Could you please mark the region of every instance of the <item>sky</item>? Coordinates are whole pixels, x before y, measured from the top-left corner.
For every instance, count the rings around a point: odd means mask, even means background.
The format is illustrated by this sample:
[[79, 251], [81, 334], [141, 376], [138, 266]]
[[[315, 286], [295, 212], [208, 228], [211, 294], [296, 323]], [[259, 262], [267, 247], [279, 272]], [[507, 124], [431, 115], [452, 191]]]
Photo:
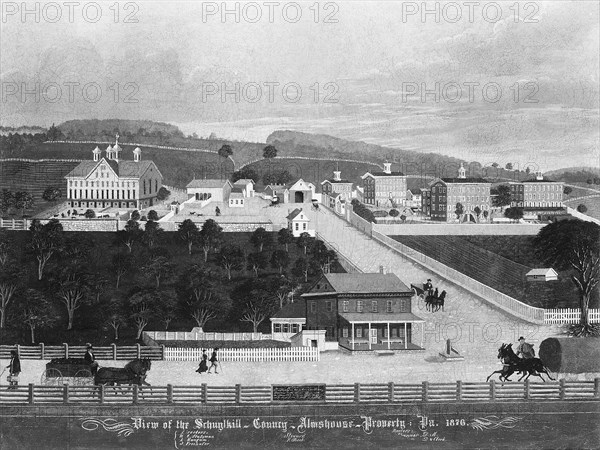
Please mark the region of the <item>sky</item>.
[[0, 120], [1, 125], [46, 125], [76, 118], [107, 118], [148, 119], [178, 124], [185, 132], [206, 135], [215, 130], [220, 137], [264, 141], [270, 132], [282, 128], [322, 133], [398, 147], [483, 158], [500, 153], [517, 163], [543, 154], [550, 169], [562, 166], [565, 149], [574, 154], [573, 165], [598, 165], [599, 2], [592, 1], [554, 2], [480, 2], [471, 9], [466, 2], [280, 2], [270, 7], [268, 2], [227, 2], [225, 11], [222, 2], [142, 2], [98, 2], [99, 9], [83, 1], [71, 11], [62, 3], [28, 3], [26, 15], [20, 2], [3, 2], [0, 26], [0, 78], [2, 85]]

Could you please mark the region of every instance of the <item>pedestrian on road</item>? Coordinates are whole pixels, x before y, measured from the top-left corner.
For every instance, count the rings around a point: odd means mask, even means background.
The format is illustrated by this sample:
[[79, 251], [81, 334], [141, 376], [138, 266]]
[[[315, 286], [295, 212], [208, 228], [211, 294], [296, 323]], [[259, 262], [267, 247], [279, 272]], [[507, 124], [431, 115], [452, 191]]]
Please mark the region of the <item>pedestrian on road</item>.
[[16, 350], [11, 350], [11, 357], [9, 365], [7, 367], [9, 370], [9, 375], [8, 380], [10, 384], [8, 389], [16, 389], [18, 384], [18, 377], [21, 371], [20, 359]]
[[207, 362], [208, 359], [205, 348], [202, 351], [202, 359], [197, 370], [195, 371], [201, 374], [208, 371], [208, 367]]
[[210, 368], [208, 369], [208, 373], [210, 374], [213, 367], [215, 368], [215, 373], [218, 374], [217, 370], [218, 366], [218, 362], [217, 351], [220, 349], [216, 348], [215, 348], [212, 353], [210, 360], [211, 364]]

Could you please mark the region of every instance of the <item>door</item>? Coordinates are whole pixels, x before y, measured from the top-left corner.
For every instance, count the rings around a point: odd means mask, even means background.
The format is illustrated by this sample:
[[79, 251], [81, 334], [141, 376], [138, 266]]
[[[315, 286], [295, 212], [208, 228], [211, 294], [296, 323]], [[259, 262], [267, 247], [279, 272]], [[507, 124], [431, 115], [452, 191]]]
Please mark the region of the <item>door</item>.
[[372, 328], [370, 331], [371, 335], [370, 336], [370, 340], [371, 344], [377, 344], [378, 335], [378, 331], [376, 328]]

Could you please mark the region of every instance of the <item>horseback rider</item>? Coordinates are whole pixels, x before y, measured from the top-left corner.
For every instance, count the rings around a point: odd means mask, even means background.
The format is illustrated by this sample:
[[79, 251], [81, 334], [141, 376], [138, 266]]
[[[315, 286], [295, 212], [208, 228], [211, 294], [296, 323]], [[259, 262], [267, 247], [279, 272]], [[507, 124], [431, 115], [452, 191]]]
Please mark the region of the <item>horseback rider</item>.
[[423, 284], [425, 292], [426, 290], [427, 295], [431, 295], [433, 288], [433, 286], [431, 282], [431, 279], [427, 279], [426, 283]]
[[517, 356], [519, 356], [523, 359], [530, 359], [535, 357], [535, 352], [533, 348], [533, 345], [526, 342], [524, 337], [522, 335], [519, 339], [519, 344], [517, 347], [517, 353], [516, 351]]
[[92, 344], [88, 343], [87, 346], [87, 350], [84, 356], [84, 359], [86, 363], [90, 365], [90, 371], [92, 375], [95, 375], [98, 369], [99, 365], [95, 358], [95, 356], [93, 352], [93, 348]]

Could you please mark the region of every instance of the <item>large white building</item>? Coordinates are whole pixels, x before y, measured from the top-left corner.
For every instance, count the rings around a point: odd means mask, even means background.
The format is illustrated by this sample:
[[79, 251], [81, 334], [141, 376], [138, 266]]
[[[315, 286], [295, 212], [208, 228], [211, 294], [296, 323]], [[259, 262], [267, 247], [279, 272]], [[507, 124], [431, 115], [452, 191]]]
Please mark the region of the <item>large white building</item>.
[[141, 209], [154, 204], [158, 192], [162, 186], [163, 177], [153, 161], [141, 161], [141, 150], [138, 146], [133, 152], [133, 160], [120, 160], [120, 153], [124, 150], [119, 146], [117, 134], [115, 145], [106, 147], [106, 155], [102, 158], [102, 152], [97, 146], [93, 151], [93, 160], [83, 161], [69, 173], [65, 177], [67, 181], [67, 198], [70, 206], [97, 209], [112, 207]]

